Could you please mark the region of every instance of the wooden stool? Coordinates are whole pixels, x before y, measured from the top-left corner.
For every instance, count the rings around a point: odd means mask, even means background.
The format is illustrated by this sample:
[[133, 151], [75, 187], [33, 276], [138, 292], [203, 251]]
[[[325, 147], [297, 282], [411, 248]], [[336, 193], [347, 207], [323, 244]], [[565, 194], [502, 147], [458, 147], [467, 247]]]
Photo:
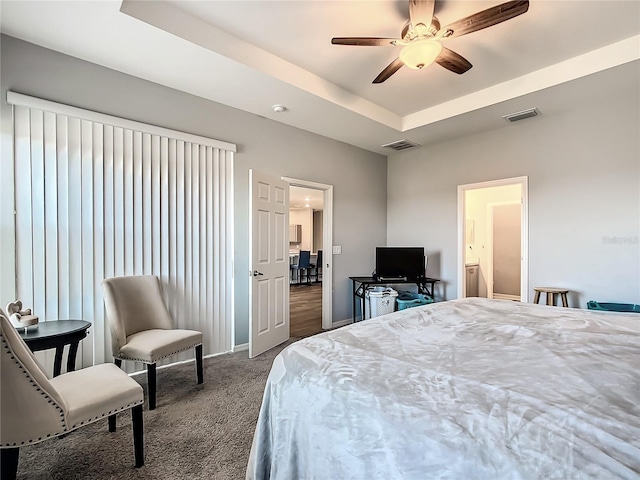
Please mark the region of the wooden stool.
[[535, 294], [534, 299], [534, 303], [537, 304], [539, 303], [541, 293], [546, 293], [546, 304], [548, 305], [555, 306], [556, 302], [556, 294], [559, 294], [562, 300], [562, 307], [568, 307], [567, 294], [570, 290], [550, 287], [534, 287]]

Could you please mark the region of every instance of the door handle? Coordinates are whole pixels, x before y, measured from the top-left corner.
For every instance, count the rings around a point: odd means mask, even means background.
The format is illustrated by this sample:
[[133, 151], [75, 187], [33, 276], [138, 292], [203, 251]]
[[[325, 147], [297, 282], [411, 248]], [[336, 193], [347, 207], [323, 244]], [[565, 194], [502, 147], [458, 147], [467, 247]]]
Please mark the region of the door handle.
[[254, 277], [257, 276], [261, 276], [264, 274], [260, 272], [259, 272], [256, 270], [253, 271], [253, 275]]

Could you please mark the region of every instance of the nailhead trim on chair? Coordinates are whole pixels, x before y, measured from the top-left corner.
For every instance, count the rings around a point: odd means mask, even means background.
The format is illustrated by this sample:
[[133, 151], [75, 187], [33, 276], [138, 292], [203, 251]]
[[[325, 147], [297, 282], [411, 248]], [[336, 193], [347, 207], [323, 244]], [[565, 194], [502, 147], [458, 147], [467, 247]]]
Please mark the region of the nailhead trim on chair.
[[69, 431], [94, 422], [99, 420], [107, 416], [111, 416], [112, 415], [129, 409], [134, 407], [138, 405], [141, 405], [145, 402], [143, 401], [134, 402], [123, 407], [114, 410], [110, 410], [110, 411], [94, 417], [87, 420], [74, 425], [69, 429]]
[[9, 354], [11, 359], [17, 364], [21, 371], [40, 394], [46, 398], [48, 403], [53, 404], [60, 414], [63, 431], [55, 434], [49, 434], [45, 437], [40, 437], [36, 440], [31, 439], [28, 441], [24, 441], [19, 444], [17, 442], [9, 443], [3, 443], [0, 447], [4, 448], [7, 447], [13, 447], [23, 445], [27, 445], [39, 442], [45, 440], [51, 436], [56, 436], [64, 433], [67, 429], [65, 415], [63, 410], [55, 400], [42, 390], [41, 386], [34, 380], [32, 376], [20, 361], [14, 354], [6, 341], [4, 335], [0, 334], [0, 339], [2, 343], [2, 348], [6, 350]]
[[196, 347], [203, 344], [202, 343], [198, 343], [174, 352], [159, 358], [152, 362], [146, 360], [121, 356], [113, 357], [121, 360], [134, 361], [141, 362], [147, 364], [152, 364], [169, 357]]
[[60, 406], [56, 403], [54, 399], [44, 392], [38, 384], [34, 381], [32, 376], [19, 360], [14, 356], [12, 351], [6, 342], [4, 336], [0, 334], [0, 338], [4, 349], [8, 351], [12, 360], [16, 363], [32, 385], [36, 386], [38, 392], [47, 398], [48, 403], [53, 404], [59, 410], [62, 421], [63, 430], [52, 434], [48, 434], [44, 437], [38, 437], [38, 439], [32, 439], [18, 443], [3, 443], [0, 448], [13, 447], [38, 443], [52, 437], [55, 437], [67, 433], [80, 427], [97, 421], [103, 418], [143, 404], [144, 400], [132, 403], [118, 409], [112, 410], [67, 428], [64, 412]]
[[0, 447], [9, 447], [13, 446], [29, 445], [38, 443], [52, 437], [56, 437], [70, 432], [83, 426], [88, 425], [102, 419], [103, 418], [126, 410], [134, 407], [138, 405], [141, 405], [145, 402], [141, 401], [139, 402], [135, 402], [119, 409], [113, 410], [95, 417], [86, 421], [76, 424], [71, 427], [55, 433], [49, 434], [45, 437], [40, 437], [36, 440], [30, 440], [26, 442], [22, 442], [18, 445], [17, 443], [9, 444], [4, 444]]

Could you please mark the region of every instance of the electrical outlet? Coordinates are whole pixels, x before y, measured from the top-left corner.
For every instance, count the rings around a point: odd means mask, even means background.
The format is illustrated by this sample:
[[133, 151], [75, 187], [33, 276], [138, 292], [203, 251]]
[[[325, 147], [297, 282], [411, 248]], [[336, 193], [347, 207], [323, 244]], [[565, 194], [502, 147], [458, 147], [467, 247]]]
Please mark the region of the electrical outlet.
[[333, 246], [333, 254], [338, 255], [340, 255], [342, 252], [342, 247], [339, 245], [335, 246]]

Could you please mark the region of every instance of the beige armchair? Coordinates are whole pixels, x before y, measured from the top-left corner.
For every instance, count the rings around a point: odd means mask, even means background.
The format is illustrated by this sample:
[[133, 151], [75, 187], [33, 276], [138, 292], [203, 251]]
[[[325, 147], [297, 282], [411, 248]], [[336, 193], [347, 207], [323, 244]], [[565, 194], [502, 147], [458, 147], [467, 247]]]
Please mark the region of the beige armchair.
[[121, 366], [122, 360], [138, 361], [147, 364], [149, 410], [156, 408], [156, 363], [160, 360], [178, 353], [195, 347], [197, 383], [203, 384], [202, 335], [200, 331], [174, 329], [172, 319], [164, 301], [159, 279], [155, 275], [108, 278], [102, 282], [105, 304], [111, 332], [112, 350], [116, 365]]
[[1, 478], [16, 479], [20, 447], [45, 441], [107, 417], [110, 432], [116, 431], [116, 413], [132, 409], [135, 458], [135, 466], [140, 467], [144, 464], [143, 445], [143, 420], [142, 413], [144, 400], [142, 387], [116, 366], [109, 364], [97, 365], [68, 373], [49, 379], [25, 343], [6, 317], [0, 314], [1, 331], [0, 342], [0, 370], [1, 374], [0, 407]]

